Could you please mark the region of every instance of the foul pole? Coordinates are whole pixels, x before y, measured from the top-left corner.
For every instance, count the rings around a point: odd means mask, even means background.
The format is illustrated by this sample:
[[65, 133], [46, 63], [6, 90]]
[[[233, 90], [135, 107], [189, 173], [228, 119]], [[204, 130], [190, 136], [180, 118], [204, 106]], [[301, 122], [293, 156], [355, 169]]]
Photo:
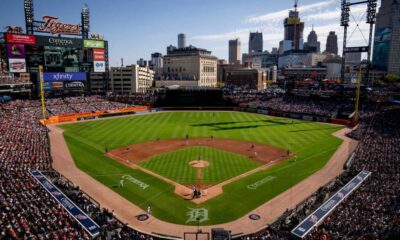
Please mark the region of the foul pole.
[[42, 114], [42, 118], [43, 120], [46, 119], [46, 111], [45, 100], [43, 84], [43, 67], [41, 64], [39, 67], [39, 71], [40, 87], [41, 102]]

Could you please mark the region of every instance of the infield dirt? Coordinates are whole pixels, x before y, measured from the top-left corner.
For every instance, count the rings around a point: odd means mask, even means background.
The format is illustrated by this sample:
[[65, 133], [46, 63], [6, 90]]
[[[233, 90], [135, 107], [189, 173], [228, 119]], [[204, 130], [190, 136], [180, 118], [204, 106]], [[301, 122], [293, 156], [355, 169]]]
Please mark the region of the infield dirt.
[[[199, 138], [187, 139], [156, 140], [138, 144], [134, 144], [110, 151], [106, 155], [106, 156], [134, 169], [138, 169], [175, 186], [175, 193], [184, 198], [189, 199], [196, 204], [200, 204], [223, 193], [223, 186], [261, 170], [264, 170], [281, 161], [293, 156], [290, 152], [268, 145], [230, 139]], [[257, 162], [264, 163], [259, 167], [229, 179], [221, 183], [214, 185], [206, 184], [208, 185], [201, 184], [195, 187], [202, 189], [202, 198], [192, 199], [192, 185], [183, 185], [157, 174], [142, 167], [136, 164], [153, 156], [193, 146], [205, 146], [239, 154], [246, 156]]]

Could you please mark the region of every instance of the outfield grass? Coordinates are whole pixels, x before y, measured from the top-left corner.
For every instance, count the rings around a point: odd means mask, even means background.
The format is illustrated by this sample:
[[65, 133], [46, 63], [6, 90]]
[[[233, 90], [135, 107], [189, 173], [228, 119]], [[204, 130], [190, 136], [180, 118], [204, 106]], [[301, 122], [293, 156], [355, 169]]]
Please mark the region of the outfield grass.
[[[235, 220], [322, 168], [340, 144], [341, 140], [330, 135], [342, 127], [330, 125], [237, 112], [167, 112], [165, 113], [151, 114], [64, 125], [60, 126], [65, 129], [64, 135], [72, 155], [77, 166], [97, 180], [110, 187], [124, 197], [145, 210], [148, 203], [152, 206], [153, 215], [162, 220], [180, 224], [196, 225], [195, 221], [187, 222], [189, 208], [204, 208], [208, 210], [209, 220], [200, 223], [203, 225], [217, 224]], [[173, 186], [140, 171], [131, 169], [113, 160], [107, 158], [103, 155], [105, 148], [116, 149], [130, 144], [143, 142], [156, 139], [184, 138], [187, 133], [192, 137], [208, 137], [212, 135], [216, 138], [227, 138], [268, 144], [295, 152], [298, 157], [297, 161], [284, 161], [265, 171], [258, 172], [225, 186], [223, 194], [200, 205], [196, 205], [175, 195]], [[123, 175], [130, 175], [151, 187], [143, 189], [132, 183], [126, 183], [124, 188], [113, 188], [119, 181]], [[262, 180], [263, 184], [254, 189], [247, 187], [252, 184]]]
[[187, 148], [154, 156], [149, 159], [138, 164], [143, 167], [165, 177], [182, 184], [192, 184], [196, 183], [196, 168], [190, 166], [189, 163], [194, 160], [200, 159], [208, 161], [209, 165], [201, 170], [201, 184], [216, 184], [246, 172], [259, 166], [262, 164], [242, 155], [221, 150], [209, 147], [190, 147]]

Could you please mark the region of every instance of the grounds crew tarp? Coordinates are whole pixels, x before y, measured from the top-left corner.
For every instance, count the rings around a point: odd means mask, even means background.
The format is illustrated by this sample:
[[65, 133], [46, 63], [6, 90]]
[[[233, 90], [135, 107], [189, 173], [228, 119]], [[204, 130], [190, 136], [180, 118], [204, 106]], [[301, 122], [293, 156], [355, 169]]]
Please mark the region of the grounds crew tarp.
[[61, 191], [49, 180], [38, 170], [30, 170], [31, 175], [36, 179], [39, 183], [53, 198], [59, 202], [62, 206], [81, 226], [93, 237], [97, 236], [100, 231], [100, 227], [84, 212], [77, 206]]
[[314, 227], [319, 225], [319, 223], [323, 221], [325, 217], [327, 217], [331, 211], [332, 211], [351, 193], [359, 187], [362, 182], [370, 176], [371, 172], [367, 171], [362, 171], [356, 176], [337, 192], [329, 199], [325, 202], [316, 210], [291, 231], [292, 234], [297, 237], [304, 238]]

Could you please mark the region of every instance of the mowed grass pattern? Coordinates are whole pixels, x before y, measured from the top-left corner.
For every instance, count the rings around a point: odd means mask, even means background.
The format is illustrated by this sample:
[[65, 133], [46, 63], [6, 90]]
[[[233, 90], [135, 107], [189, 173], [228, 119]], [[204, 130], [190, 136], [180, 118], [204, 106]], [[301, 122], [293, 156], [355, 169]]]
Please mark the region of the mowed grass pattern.
[[154, 156], [147, 160], [139, 163], [139, 165], [158, 174], [182, 184], [192, 184], [196, 183], [197, 169], [189, 165], [190, 161], [195, 161], [199, 159], [208, 161], [209, 166], [201, 169], [201, 184], [216, 184], [241, 174], [262, 165], [261, 163], [252, 160], [245, 156], [209, 147], [189, 147], [187, 148], [155, 156]]
[[[65, 130], [64, 135], [72, 155], [77, 166], [97, 180], [110, 187], [122, 196], [145, 210], [149, 203], [152, 207], [152, 214], [159, 219], [180, 224], [196, 225], [196, 222], [187, 222], [187, 216], [188, 208], [206, 208], [209, 212], [209, 220], [200, 223], [203, 225], [217, 224], [231, 221], [240, 217], [314, 173], [324, 166], [342, 141], [330, 134], [342, 128], [338, 126], [238, 112], [166, 112], [164, 113], [150, 114], [62, 125]], [[158, 139], [185, 138], [187, 133], [191, 137], [208, 137], [237, 139], [271, 145], [289, 150], [298, 156], [297, 161], [288, 160], [278, 164], [268, 170], [258, 172], [225, 186], [223, 194], [200, 205], [196, 205], [175, 195], [172, 186], [158, 179], [140, 171], [134, 170], [104, 156], [105, 148], [114, 149], [133, 144]], [[132, 184], [122, 188], [113, 188], [126, 173], [151, 186], [145, 190], [141, 189]], [[248, 189], [248, 185], [270, 177], [274, 178], [255, 189]]]

